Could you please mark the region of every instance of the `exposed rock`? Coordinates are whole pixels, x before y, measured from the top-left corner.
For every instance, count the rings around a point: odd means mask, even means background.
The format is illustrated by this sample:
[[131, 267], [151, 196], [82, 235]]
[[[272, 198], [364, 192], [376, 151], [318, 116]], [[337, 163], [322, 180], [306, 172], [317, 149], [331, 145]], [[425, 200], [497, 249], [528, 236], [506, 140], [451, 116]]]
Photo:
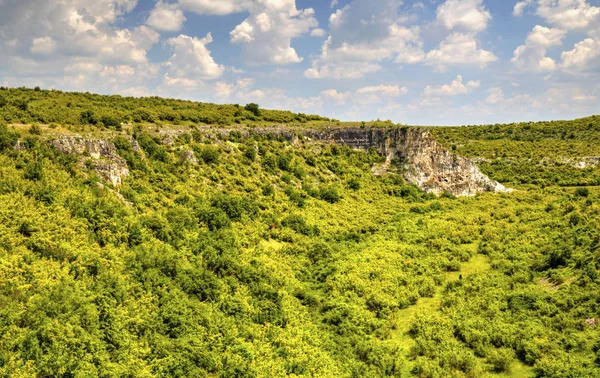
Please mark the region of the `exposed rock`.
[[139, 144], [136, 139], [131, 139], [130, 143], [131, 145], [131, 147], [134, 152], [141, 153], [142, 151], [142, 150]]
[[468, 196], [483, 192], [503, 192], [510, 191], [498, 182], [491, 180], [471, 161], [452, 153], [437, 143], [428, 131], [416, 128], [396, 128], [392, 129], [370, 128], [345, 128], [343, 129], [331, 129], [323, 131], [313, 130], [306, 130], [305, 135], [315, 140], [349, 146], [356, 149], [364, 150], [375, 149], [386, 158], [386, 162], [383, 166], [375, 167], [374, 173], [383, 174], [393, 161], [398, 161], [404, 167], [404, 177], [407, 182], [414, 184], [427, 191], [440, 194], [446, 191], [458, 196]]
[[114, 185], [118, 186], [122, 183], [122, 179], [129, 176], [129, 170], [126, 161], [118, 155], [115, 145], [107, 140], [93, 139], [89, 139], [78, 136], [60, 136], [59, 138], [51, 141], [52, 146], [58, 150], [66, 154], [89, 155], [93, 160], [92, 167], [100, 176]]
[[180, 154], [180, 158], [182, 163], [186, 163], [194, 165], [198, 164], [198, 160], [192, 150], [182, 150]]
[[14, 150], [19, 151], [26, 151], [27, 148], [23, 142], [19, 140], [20, 141], [17, 141], [14, 147]]

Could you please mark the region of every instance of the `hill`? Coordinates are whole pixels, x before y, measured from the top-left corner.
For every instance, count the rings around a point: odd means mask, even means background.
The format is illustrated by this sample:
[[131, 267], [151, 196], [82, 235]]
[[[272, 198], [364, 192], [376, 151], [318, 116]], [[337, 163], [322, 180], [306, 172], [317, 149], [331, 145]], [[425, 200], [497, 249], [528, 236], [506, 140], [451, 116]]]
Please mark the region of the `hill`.
[[[18, 120], [8, 117], [15, 105], [0, 108], [7, 126], [0, 126], [0, 375], [20, 377], [268, 377], [299, 376], [338, 377], [590, 377], [600, 375], [600, 274], [600, 192], [596, 167], [564, 183], [562, 167], [573, 176], [579, 167], [550, 164], [544, 169], [556, 179], [539, 182], [538, 169], [528, 168], [527, 159], [580, 158], [597, 154], [595, 142], [600, 118], [541, 124], [506, 125], [425, 130], [461, 156], [480, 158], [483, 171], [515, 188], [514, 192], [457, 197], [447, 192], [435, 195], [406, 182], [400, 155], [378, 176], [371, 169], [386, 163], [387, 157], [375, 148], [358, 149], [301, 135], [286, 140], [281, 125], [263, 133], [256, 129], [265, 119], [224, 126], [202, 125], [186, 120], [179, 124], [126, 121], [114, 126], [81, 122], [81, 112], [103, 113], [88, 100], [113, 102], [109, 108], [126, 109], [128, 102], [154, 101], [28, 90], [9, 90], [8, 103], [25, 94], [32, 97]], [[322, 119], [296, 125], [317, 130], [350, 126]], [[77, 122], [39, 120], [49, 110], [77, 118]], [[51, 104], [53, 96], [71, 98], [72, 104]]]

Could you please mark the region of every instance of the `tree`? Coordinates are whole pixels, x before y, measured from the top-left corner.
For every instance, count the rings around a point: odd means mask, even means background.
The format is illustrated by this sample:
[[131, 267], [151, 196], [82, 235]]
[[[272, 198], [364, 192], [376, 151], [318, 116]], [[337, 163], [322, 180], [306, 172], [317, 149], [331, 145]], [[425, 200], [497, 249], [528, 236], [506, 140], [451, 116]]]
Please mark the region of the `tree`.
[[259, 105], [255, 103], [250, 103], [245, 106], [245, 110], [249, 111], [255, 115], [253, 116], [257, 116], [257, 117], [261, 115], [261, 111]]

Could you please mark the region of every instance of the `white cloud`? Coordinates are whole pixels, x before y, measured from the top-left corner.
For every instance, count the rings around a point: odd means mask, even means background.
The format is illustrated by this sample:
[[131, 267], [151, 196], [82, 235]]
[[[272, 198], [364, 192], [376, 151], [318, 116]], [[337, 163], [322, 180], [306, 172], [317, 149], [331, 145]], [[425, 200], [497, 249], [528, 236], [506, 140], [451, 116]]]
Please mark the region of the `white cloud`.
[[43, 37], [34, 39], [32, 44], [31, 51], [32, 54], [43, 55], [50, 55], [55, 51], [56, 47], [56, 42], [50, 37]]
[[319, 56], [313, 60], [311, 68], [305, 71], [305, 77], [314, 79], [327, 78], [343, 79], [358, 78], [370, 73], [380, 70], [382, 61], [396, 59], [398, 63], [413, 63], [423, 60], [422, 44], [418, 28], [401, 25], [405, 18], [400, 12], [401, 2], [386, 0], [355, 0], [348, 5], [332, 14], [329, 19], [330, 35], [323, 45]]
[[570, 71], [587, 71], [591, 66], [600, 67], [600, 41], [588, 38], [575, 45], [573, 50], [563, 52], [561, 55], [563, 68]]
[[[178, 0], [182, 9], [205, 15], [226, 15], [236, 13], [248, 12], [249, 16], [230, 32], [230, 43], [241, 45], [248, 64], [289, 64], [301, 62], [303, 59], [291, 45], [293, 39], [306, 35], [318, 27], [318, 22], [314, 15], [314, 10], [310, 8], [300, 10], [296, 8], [296, 0]], [[314, 34], [319, 35], [320, 31], [316, 30]]]
[[512, 15], [516, 17], [520, 17], [523, 15], [524, 11], [527, 7], [531, 6], [532, 2], [532, 0], [522, 0], [524, 1], [519, 1], [515, 4]]
[[475, 89], [480, 88], [480, 81], [470, 81], [465, 84], [463, 82], [463, 77], [459, 74], [456, 79], [449, 84], [443, 85], [439, 87], [429, 86], [425, 88], [423, 93], [425, 97], [440, 96], [453, 96], [467, 94], [471, 93]]
[[[232, 43], [242, 45], [246, 58], [250, 64], [283, 64], [298, 63], [303, 60], [291, 45], [292, 40], [309, 33], [318, 26], [313, 9], [298, 10], [295, 5], [295, 1], [285, 0], [281, 1], [271, 0], [262, 0], [263, 7], [251, 7], [249, 16], [230, 33]], [[319, 34], [319, 30], [314, 33]]]
[[181, 30], [186, 19], [183, 12], [177, 4], [170, 4], [159, 1], [151, 12], [146, 22], [146, 24], [159, 31], [174, 32]]
[[565, 30], [549, 28], [538, 25], [537, 24], [528, 35], [524, 45], [519, 46], [514, 52], [514, 56], [511, 60], [516, 67], [523, 71], [542, 72], [552, 71], [556, 69], [556, 63], [552, 58], [545, 56], [549, 48], [562, 45], [562, 41], [566, 34]]
[[538, 0], [537, 14], [548, 22], [561, 28], [569, 31], [574, 30], [587, 32], [591, 36], [596, 36], [600, 37], [600, 7], [592, 6], [585, 0]]
[[449, 30], [456, 30], [464, 32], [479, 32], [485, 30], [491, 17], [490, 13], [483, 5], [483, 0], [448, 0], [438, 7], [436, 13], [437, 21]]
[[166, 64], [168, 74], [171, 79], [171, 81], [184, 78], [198, 81], [216, 79], [222, 75], [225, 69], [222, 65], [217, 64], [212, 57], [210, 52], [206, 46], [213, 41], [212, 36], [209, 32], [206, 37], [201, 39], [194, 37], [183, 35], [167, 40], [167, 45], [173, 49], [173, 54]]
[[408, 88], [404, 87], [400, 87], [399, 85], [381, 85], [377, 86], [372, 86], [360, 88], [356, 92], [357, 94], [362, 95], [376, 95], [386, 97], [396, 97], [400, 95], [406, 94], [408, 92]]
[[322, 98], [327, 101], [331, 101], [337, 104], [345, 104], [347, 100], [348, 100], [352, 97], [352, 93], [350, 92], [339, 92], [335, 89], [330, 89], [321, 92], [321, 98]]
[[441, 42], [438, 48], [428, 52], [425, 59], [426, 64], [433, 66], [439, 71], [445, 71], [448, 65], [461, 65], [466, 66], [471, 65], [483, 68], [498, 59], [492, 52], [478, 48], [478, 43], [473, 35], [460, 33], [455, 32], [449, 35], [445, 40]]
[[339, 4], [339, 0], [331, 0], [330, 8], [334, 8], [335, 7]]
[[322, 37], [326, 35], [326, 31], [320, 28], [316, 28], [311, 31], [310, 36], [315, 37]]
[[200, 14], [211, 15], [225, 15], [247, 11], [253, 4], [253, 0], [217, 0], [219, 1], [211, 0], [179, 0], [179, 4], [186, 10], [192, 11]]

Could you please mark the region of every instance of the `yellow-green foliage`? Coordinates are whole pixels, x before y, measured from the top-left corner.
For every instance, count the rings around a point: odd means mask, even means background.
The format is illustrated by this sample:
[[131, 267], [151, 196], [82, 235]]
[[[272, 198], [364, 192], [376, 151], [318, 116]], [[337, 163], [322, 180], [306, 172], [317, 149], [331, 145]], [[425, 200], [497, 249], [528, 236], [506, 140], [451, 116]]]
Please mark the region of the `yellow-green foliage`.
[[303, 124], [313, 121], [333, 121], [320, 116], [276, 110], [268, 110], [257, 108], [248, 108], [238, 105], [220, 105], [155, 97], [137, 98], [117, 96], [105, 96], [87, 93], [71, 93], [54, 90], [36, 90], [24, 88], [0, 88], [0, 122], [28, 124], [34, 122], [49, 124], [56, 123], [66, 125], [92, 125], [96, 127], [120, 130], [122, 123], [160, 124], [209, 124], [213, 125], [250, 124], [296, 123]]
[[600, 156], [600, 115], [569, 121], [535, 122], [515, 124], [462, 127], [437, 127], [431, 129], [436, 138], [446, 146], [462, 156], [486, 159], [480, 165], [481, 169], [496, 180], [514, 185], [523, 184], [572, 186], [600, 184], [600, 167], [579, 168], [574, 165], [586, 157]]
[[[0, 154], [0, 375], [22, 377], [271, 377], [298, 376], [333, 377], [477, 377], [490, 376], [599, 377], [600, 335], [596, 325], [600, 319], [600, 194], [597, 188], [529, 187], [509, 194], [456, 198], [426, 194], [394, 175], [374, 177], [370, 168], [383, 160], [378, 154], [353, 151], [345, 147], [302, 144], [298, 146], [258, 133], [245, 140], [234, 133], [230, 138], [181, 137], [172, 145], [162, 145], [149, 126], [134, 133], [144, 153], [135, 152], [123, 135], [114, 140], [120, 155], [127, 160], [132, 174], [119, 189], [107, 186], [85, 165], [48, 147], [42, 136], [28, 135], [24, 141], [27, 152], [3, 148]], [[0, 129], [0, 141], [9, 146], [16, 140], [10, 129]], [[193, 150], [200, 163], [196, 165], [181, 160], [183, 150]]]

